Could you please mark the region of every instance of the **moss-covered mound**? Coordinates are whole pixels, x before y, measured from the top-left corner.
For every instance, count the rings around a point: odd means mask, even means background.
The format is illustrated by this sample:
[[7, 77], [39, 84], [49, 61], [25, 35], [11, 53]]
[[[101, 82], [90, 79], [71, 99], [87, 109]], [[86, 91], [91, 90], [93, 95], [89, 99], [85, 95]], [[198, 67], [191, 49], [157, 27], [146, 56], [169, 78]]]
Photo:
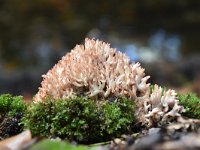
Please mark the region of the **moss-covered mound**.
[[23, 126], [18, 124], [20, 123], [24, 112], [26, 108], [26, 106], [21, 96], [13, 96], [9, 94], [3, 94], [1, 95], [0, 96], [0, 140], [11, 136], [19, 133], [23, 130]]
[[109, 140], [109, 139], [120, 136], [122, 134], [129, 132], [134, 122], [134, 105], [133, 101], [122, 97], [113, 99], [109, 101], [99, 102], [93, 100], [87, 97], [75, 97], [77, 98], [64, 99], [56, 100], [48, 98], [45, 102], [33, 103], [28, 107], [24, 117], [23, 122], [25, 127], [31, 130], [33, 135], [37, 135], [49, 137], [59, 137], [63, 139], [74, 140], [80, 143], [92, 143]]

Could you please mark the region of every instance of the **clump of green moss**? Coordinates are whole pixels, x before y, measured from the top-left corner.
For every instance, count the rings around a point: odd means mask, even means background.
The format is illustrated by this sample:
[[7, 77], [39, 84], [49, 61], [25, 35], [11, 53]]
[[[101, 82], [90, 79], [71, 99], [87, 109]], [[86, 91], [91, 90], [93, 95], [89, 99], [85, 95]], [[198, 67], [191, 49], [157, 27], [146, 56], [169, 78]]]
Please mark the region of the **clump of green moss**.
[[101, 103], [93, 100], [87, 97], [75, 97], [77, 98], [64, 99], [56, 100], [49, 98], [44, 102], [33, 103], [28, 107], [23, 120], [25, 127], [30, 129], [33, 135], [36, 135], [52, 137], [59, 137], [63, 139], [67, 138], [70, 141], [74, 140], [80, 143], [93, 143], [107, 140], [118, 136], [131, 130], [131, 127], [134, 122], [134, 103], [130, 100], [122, 97], [114, 99], [113, 101], [106, 101]]
[[135, 120], [134, 119], [134, 105], [133, 101], [130, 100], [123, 97], [118, 98], [120, 99], [116, 99], [112, 102], [108, 102], [103, 105], [102, 106], [100, 109], [100, 114], [101, 112], [100, 119], [102, 123], [101, 125], [101, 129], [103, 129], [105, 135], [110, 138], [115, 136], [116, 137], [120, 136], [120, 134], [124, 133], [130, 130]]
[[10, 136], [15, 135], [21, 132], [23, 127], [20, 125], [18, 124], [20, 123], [24, 112], [26, 108], [26, 105], [22, 98], [22, 96], [13, 96], [9, 94], [4, 94], [0, 95], [0, 139], [3, 139]]
[[0, 114], [2, 114], [6, 113], [10, 115], [10, 116], [14, 116], [17, 114], [15, 113], [22, 112], [24, 111], [26, 107], [24, 102], [22, 96], [13, 96], [10, 94], [4, 94], [0, 95]]
[[69, 143], [62, 141], [57, 141], [46, 139], [47, 140], [42, 140], [42, 141], [33, 145], [29, 150], [64, 150], [62, 149], [69, 150], [94, 150], [95, 148], [88, 147], [83, 145], [73, 145]]
[[191, 93], [190, 93], [188, 94], [183, 95], [179, 94], [178, 97], [179, 100], [181, 105], [184, 106], [185, 110], [186, 111], [182, 114], [187, 117], [192, 118], [200, 119], [200, 98], [198, 98], [195, 94]]

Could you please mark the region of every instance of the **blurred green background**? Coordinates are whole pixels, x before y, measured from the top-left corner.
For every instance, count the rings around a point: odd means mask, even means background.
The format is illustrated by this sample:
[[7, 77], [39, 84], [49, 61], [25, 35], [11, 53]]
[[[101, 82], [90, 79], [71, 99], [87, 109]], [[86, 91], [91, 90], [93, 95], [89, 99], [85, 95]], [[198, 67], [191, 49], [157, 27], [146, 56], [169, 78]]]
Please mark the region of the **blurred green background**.
[[151, 75], [149, 82], [156, 83], [165, 86], [174, 88], [182, 92], [192, 91], [200, 94], [200, 11], [200, 0], [156, 0], [152, 1], [148, 0], [109, 0], [105, 1], [101, 0], [10, 0], [0, 0], [0, 93], [8, 93], [24, 95], [26, 97], [31, 97], [36, 93], [42, 79], [41, 75], [45, 73], [64, 55], [77, 44], [82, 43], [86, 37], [97, 38], [105, 41], [111, 43], [111, 46], [128, 54], [132, 61], [139, 61], [146, 69], [146, 73]]

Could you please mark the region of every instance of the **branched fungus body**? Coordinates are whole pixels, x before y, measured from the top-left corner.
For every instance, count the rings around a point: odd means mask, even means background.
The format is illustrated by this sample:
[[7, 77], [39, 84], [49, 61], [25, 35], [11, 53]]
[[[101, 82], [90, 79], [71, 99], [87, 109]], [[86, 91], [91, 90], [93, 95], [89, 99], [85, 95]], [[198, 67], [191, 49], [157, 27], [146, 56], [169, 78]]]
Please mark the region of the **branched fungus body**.
[[154, 85], [154, 88], [152, 92], [149, 97], [144, 102], [144, 112], [145, 121], [149, 127], [156, 125], [158, 125], [168, 123], [171, 121], [172, 121], [178, 117], [182, 115], [181, 114], [184, 110], [184, 109], [180, 104], [179, 106], [179, 101], [177, 98], [177, 93], [173, 90], [170, 89], [166, 91], [157, 85]]
[[84, 96], [94, 97], [98, 96], [99, 97], [106, 98], [110, 96], [114, 96], [123, 95], [134, 99], [138, 97], [144, 97], [148, 95], [149, 84], [146, 84], [146, 82], [149, 78], [149, 76], [145, 76], [143, 67], [142, 69], [139, 63], [131, 63], [128, 57], [124, 54], [115, 50], [117, 49], [110, 48], [110, 45], [104, 42], [86, 39], [85, 41], [85, 45], [77, 45], [71, 52], [66, 54], [46, 75], [43, 75], [42, 87], [40, 88], [38, 93], [35, 97], [35, 102], [41, 101], [45, 100], [45, 96], [49, 96], [55, 99], [72, 97], [73, 95], [79, 96], [86, 95]]
[[150, 84], [147, 84], [147, 80], [151, 77], [145, 75], [144, 70], [139, 63], [130, 62], [130, 59], [126, 55], [111, 48], [109, 44], [103, 42], [98, 40], [94, 40], [86, 39], [84, 45], [77, 45], [71, 52], [66, 54], [56, 65], [43, 76], [43, 80], [39, 89], [39, 91], [34, 98], [34, 103], [45, 101], [46, 97], [50, 97], [54, 99], [61, 99], [70, 98], [74, 96], [87, 96], [93, 99], [104, 100], [122, 95], [136, 102], [136, 113], [135, 115], [138, 121], [144, 123], [145, 125], [152, 126], [156, 123], [157, 124], [161, 121], [163, 122], [175, 119], [184, 109], [180, 106], [179, 106], [175, 91], [173, 90], [164, 91], [156, 85], [150, 94]]

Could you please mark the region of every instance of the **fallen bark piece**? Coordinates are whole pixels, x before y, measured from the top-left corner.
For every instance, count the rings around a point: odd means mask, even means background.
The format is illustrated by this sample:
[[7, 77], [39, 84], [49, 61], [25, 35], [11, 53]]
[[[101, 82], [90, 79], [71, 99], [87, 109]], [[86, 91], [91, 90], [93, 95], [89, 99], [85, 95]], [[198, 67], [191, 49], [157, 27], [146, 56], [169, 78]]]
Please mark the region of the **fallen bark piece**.
[[27, 130], [17, 135], [10, 138], [4, 140], [0, 142], [0, 150], [19, 150], [21, 147], [32, 139], [30, 130]]

